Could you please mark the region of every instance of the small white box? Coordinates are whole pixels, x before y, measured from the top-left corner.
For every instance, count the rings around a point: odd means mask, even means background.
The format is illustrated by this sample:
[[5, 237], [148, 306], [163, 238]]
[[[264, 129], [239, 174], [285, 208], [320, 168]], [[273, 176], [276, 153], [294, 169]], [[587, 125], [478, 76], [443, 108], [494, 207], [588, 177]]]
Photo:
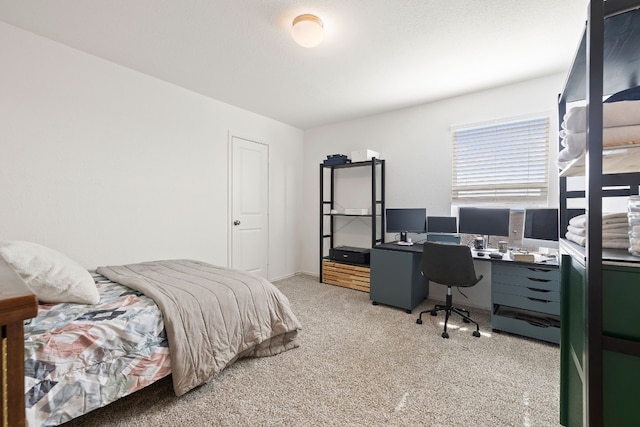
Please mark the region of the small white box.
[[368, 215], [369, 213], [369, 209], [367, 208], [345, 208], [345, 214], [348, 215]]
[[379, 153], [368, 149], [364, 149], [366, 150], [360, 150], [352, 151], [351, 154], [351, 161], [354, 162], [358, 162], [369, 161], [373, 159], [371, 158], [379, 158]]

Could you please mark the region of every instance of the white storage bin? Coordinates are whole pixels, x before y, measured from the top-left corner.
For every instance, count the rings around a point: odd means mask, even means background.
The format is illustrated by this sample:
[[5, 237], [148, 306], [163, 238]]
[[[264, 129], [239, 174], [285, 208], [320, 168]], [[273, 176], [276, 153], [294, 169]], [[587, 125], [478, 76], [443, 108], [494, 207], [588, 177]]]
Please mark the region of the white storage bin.
[[375, 157], [375, 158], [379, 158], [379, 153], [368, 149], [364, 149], [366, 150], [360, 150], [352, 151], [351, 154], [351, 161], [354, 162], [359, 162], [368, 161]]
[[368, 215], [369, 213], [369, 209], [367, 208], [345, 208], [345, 214], [348, 215]]

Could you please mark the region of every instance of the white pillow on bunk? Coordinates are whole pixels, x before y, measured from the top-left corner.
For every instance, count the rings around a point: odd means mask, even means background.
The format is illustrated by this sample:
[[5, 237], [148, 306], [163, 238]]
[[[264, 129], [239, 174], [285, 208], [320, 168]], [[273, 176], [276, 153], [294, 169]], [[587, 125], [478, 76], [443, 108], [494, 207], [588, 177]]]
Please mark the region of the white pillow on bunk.
[[35, 243], [20, 241], [1, 241], [0, 246], [0, 255], [22, 278], [26, 284], [36, 295], [39, 301], [46, 303], [68, 303], [97, 304], [100, 300], [100, 296], [90, 273], [79, 264], [60, 253], [54, 250]]

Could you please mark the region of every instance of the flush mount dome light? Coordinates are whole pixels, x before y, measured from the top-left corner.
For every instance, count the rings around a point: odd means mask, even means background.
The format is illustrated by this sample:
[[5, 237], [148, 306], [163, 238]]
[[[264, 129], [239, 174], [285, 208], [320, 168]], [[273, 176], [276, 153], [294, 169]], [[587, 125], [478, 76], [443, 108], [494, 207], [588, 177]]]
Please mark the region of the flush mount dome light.
[[323, 24], [321, 19], [314, 15], [310, 14], [305, 14], [298, 16], [293, 20], [292, 27], [292, 38], [300, 45], [308, 48], [316, 46], [321, 43], [323, 36]]

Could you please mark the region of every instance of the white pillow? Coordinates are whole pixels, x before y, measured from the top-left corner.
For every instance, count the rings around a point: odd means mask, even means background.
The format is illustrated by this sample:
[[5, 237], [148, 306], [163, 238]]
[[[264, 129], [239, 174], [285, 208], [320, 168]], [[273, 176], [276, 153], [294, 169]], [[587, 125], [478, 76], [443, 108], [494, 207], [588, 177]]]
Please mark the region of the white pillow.
[[48, 303], [60, 303], [65, 302], [87, 304], [97, 304], [101, 299], [91, 274], [79, 264], [59, 252], [35, 243], [20, 241], [2, 241], [0, 245], [0, 256], [20, 275], [27, 285], [36, 295], [41, 302]]

